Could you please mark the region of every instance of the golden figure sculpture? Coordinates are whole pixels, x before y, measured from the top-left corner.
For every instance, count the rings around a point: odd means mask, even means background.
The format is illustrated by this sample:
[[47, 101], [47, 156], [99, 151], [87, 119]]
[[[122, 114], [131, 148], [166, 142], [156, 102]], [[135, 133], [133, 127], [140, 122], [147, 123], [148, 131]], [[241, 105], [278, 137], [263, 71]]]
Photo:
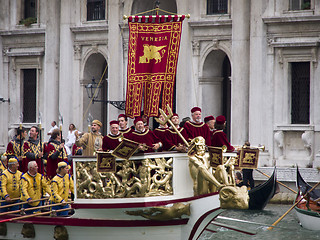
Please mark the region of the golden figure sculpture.
[[182, 215], [186, 215], [190, 216], [190, 204], [176, 203], [172, 205], [174, 206], [168, 207], [161, 206], [155, 207], [153, 207], [145, 210], [127, 211], [126, 212], [128, 215], [141, 216], [148, 219], [152, 220], [165, 221], [171, 220], [177, 218], [182, 218]]
[[192, 143], [194, 149], [190, 151], [189, 160], [189, 168], [191, 176], [193, 180], [194, 186], [194, 194], [195, 196], [209, 193], [217, 190], [221, 192], [219, 192], [220, 202], [221, 208], [244, 209], [248, 209], [248, 203], [249, 197], [246, 186], [240, 188], [235, 186], [234, 169], [234, 158], [230, 158], [223, 164], [217, 166], [214, 172], [214, 174], [209, 171], [210, 169], [208, 158], [205, 154], [205, 141], [203, 137], [200, 136], [193, 139]]
[[163, 158], [158, 158], [154, 159], [146, 159], [139, 161], [131, 161], [129, 160], [116, 162], [116, 173], [97, 173], [96, 162], [76, 162], [77, 176], [77, 197], [87, 199], [119, 198], [154, 196], [170, 195], [173, 193], [172, 182], [172, 158], [167, 159]]

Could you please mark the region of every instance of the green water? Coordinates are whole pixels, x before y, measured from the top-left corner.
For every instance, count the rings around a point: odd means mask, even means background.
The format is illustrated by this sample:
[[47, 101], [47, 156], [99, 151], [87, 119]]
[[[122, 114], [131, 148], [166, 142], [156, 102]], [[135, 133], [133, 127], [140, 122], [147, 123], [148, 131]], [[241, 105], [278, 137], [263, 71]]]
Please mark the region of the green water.
[[[208, 231], [203, 232], [199, 240], [207, 240], [230, 239], [230, 240], [243, 239], [249, 240], [250, 239], [270, 239], [275, 240], [279, 239], [300, 240], [300, 239], [307, 240], [311, 240], [320, 239], [320, 231], [313, 231], [302, 228], [299, 223], [294, 210], [292, 210], [286, 217], [279, 222], [273, 230], [267, 230], [268, 226], [259, 225], [251, 223], [245, 223], [222, 219], [217, 219], [216, 221], [240, 228], [249, 232], [255, 233], [255, 235], [250, 235], [227, 229], [226, 228], [209, 225], [210, 229], [217, 232], [213, 233]], [[282, 205], [270, 204], [262, 211], [238, 210], [225, 210], [220, 216], [258, 223], [269, 225], [273, 224], [281, 216], [292, 206], [288, 205]]]

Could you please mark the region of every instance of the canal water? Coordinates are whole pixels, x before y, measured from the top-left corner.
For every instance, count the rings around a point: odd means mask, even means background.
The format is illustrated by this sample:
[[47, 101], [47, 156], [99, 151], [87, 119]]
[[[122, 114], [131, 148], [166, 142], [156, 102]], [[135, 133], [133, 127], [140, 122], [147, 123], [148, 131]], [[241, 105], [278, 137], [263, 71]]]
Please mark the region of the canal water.
[[[199, 240], [215, 240], [224, 239], [222, 240], [230, 239], [234, 240], [239, 239], [243, 239], [250, 240], [248, 239], [262, 240], [260, 239], [281, 240], [287, 239], [292, 240], [320, 240], [320, 231], [313, 231], [302, 228], [299, 223], [294, 209], [283, 219], [279, 222], [273, 230], [269, 230], [267, 225], [271, 225], [283, 215], [292, 205], [288, 205], [268, 204], [263, 211], [243, 210], [226, 210], [220, 214], [221, 218], [216, 219], [216, 222], [234, 226], [248, 232], [246, 233], [242, 233], [222, 227], [218, 227], [211, 224], [207, 227], [212, 231], [204, 231]], [[246, 223], [229, 219], [231, 218], [249, 222], [251, 223]], [[256, 234], [251, 236], [247, 233]]]

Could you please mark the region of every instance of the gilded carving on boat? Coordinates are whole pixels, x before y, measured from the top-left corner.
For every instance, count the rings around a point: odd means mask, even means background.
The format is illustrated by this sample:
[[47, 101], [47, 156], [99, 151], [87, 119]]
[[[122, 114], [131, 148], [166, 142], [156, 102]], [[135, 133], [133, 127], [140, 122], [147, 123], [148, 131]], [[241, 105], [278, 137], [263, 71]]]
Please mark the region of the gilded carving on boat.
[[153, 159], [148, 159], [133, 161], [128, 160], [116, 162], [116, 172], [97, 172], [97, 166], [96, 162], [76, 162], [77, 176], [77, 197], [87, 199], [121, 198], [170, 195], [173, 193], [172, 184], [172, 158], [157, 158]]
[[166, 206], [162, 206], [154, 207], [143, 210], [126, 211], [127, 215], [141, 216], [143, 217], [151, 220], [166, 221], [178, 218], [182, 218], [183, 214], [184, 215], [190, 216], [190, 203], [186, 204], [180, 203], [176, 203], [169, 207]]

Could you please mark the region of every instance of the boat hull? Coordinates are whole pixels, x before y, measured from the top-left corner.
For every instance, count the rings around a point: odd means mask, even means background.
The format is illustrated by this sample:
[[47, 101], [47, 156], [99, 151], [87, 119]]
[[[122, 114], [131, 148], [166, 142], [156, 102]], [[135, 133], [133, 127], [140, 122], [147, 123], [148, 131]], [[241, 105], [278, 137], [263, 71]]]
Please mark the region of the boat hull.
[[319, 231], [320, 229], [320, 214], [316, 212], [312, 211], [304, 210], [297, 207], [295, 207], [297, 218], [298, 216], [299, 221], [303, 228], [305, 228], [309, 230], [314, 230]]

